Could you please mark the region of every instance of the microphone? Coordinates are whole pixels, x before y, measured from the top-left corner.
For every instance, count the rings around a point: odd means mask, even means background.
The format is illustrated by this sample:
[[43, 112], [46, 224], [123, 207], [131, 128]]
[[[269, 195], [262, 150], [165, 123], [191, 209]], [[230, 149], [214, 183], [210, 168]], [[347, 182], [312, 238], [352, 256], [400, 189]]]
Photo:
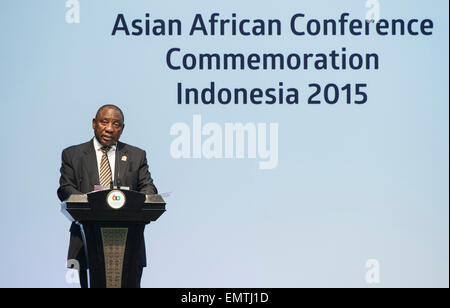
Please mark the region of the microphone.
[[[112, 180], [111, 178], [110, 185], [110, 189], [113, 190], [114, 188], [113, 178]], [[109, 159], [108, 162], [109, 164]]]
[[115, 161], [115, 168], [117, 176], [115, 179], [117, 189], [120, 189], [121, 183], [120, 178], [119, 180], [120, 174], [119, 159], [118, 146], [118, 142], [116, 142], [116, 146]]

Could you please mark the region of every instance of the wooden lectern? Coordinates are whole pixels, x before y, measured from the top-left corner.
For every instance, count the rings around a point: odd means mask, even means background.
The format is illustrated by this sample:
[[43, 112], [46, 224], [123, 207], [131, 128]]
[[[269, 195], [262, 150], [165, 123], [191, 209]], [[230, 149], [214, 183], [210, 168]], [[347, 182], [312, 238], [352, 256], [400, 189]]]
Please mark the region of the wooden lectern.
[[89, 280], [91, 288], [120, 288], [127, 283], [129, 266], [138, 259], [137, 251], [142, 240], [145, 225], [157, 220], [165, 211], [165, 202], [160, 195], [145, 195], [136, 191], [124, 190], [113, 190], [109, 189], [85, 194], [71, 195], [62, 205], [62, 211], [71, 221], [75, 221], [82, 226], [85, 247], [89, 265]]

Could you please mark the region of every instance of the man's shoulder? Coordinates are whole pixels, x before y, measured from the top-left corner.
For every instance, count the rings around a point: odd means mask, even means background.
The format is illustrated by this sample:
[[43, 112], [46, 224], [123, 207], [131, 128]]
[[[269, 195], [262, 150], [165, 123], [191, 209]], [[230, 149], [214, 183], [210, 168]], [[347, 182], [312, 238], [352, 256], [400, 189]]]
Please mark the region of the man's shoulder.
[[90, 140], [90, 141], [82, 143], [77, 145], [73, 145], [68, 147], [63, 150], [63, 153], [70, 154], [78, 153], [79, 152], [88, 149], [89, 146], [92, 145], [92, 140]]
[[130, 145], [131, 144], [123, 143], [124, 142], [119, 142], [119, 150], [122, 149], [123, 149], [123, 151], [134, 153], [140, 155], [145, 154], [145, 150], [142, 149], [138, 147]]

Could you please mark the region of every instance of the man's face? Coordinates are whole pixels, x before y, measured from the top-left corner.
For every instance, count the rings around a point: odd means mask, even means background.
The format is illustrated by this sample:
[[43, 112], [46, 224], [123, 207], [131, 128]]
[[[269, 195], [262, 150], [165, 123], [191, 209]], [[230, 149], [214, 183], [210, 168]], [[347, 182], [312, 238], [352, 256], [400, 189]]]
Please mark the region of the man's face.
[[105, 107], [99, 111], [92, 123], [95, 135], [98, 141], [104, 146], [110, 146], [116, 143], [119, 139], [121, 135], [124, 127], [123, 119], [121, 113], [117, 109], [110, 107]]

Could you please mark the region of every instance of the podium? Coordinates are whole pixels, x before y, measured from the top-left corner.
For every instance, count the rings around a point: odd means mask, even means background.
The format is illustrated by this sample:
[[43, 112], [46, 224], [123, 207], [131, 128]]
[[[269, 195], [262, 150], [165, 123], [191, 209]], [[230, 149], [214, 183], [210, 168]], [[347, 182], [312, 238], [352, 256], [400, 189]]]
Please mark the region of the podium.
[[72, 221], [79, 223], [82, 227], [83, 239], [89, 266], [89, 280], [91, 288], [120, 288], [127, 283], [128, 274], [132, 267], [139, 259], [138, 251], [143, 241], [143, 232], [147, 224], [158, 219], [165, 211], [165, 202], [160, 195], [145, 195], [136, 191], [124, 190], [113, 190], [109, 189], [85, 194], [72, 194], [61, 206], [62, 212]]

